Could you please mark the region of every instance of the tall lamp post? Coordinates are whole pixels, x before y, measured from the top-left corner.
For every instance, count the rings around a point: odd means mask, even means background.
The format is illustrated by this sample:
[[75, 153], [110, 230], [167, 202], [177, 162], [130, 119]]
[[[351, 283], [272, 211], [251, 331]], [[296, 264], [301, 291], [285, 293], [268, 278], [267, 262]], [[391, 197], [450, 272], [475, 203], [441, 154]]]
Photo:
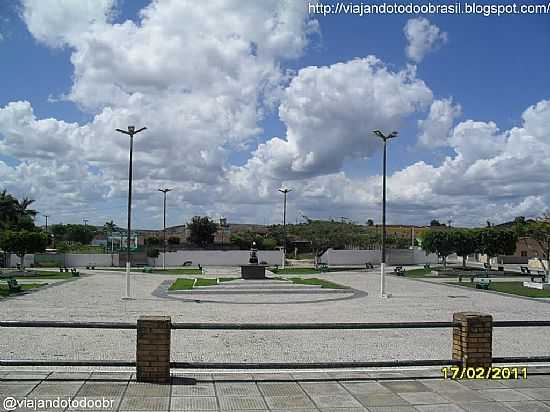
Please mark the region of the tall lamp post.
[[165, 189], [158, 189], [158, 191], [162, 192], [164, 196], [163, 209], [163, 216], [164, 214], [163, 221], [163, 270], [167, 269], [166, 268], [165, 262], [166, 262], [166, 213], [166, 194], [174, 189], [163, 188]]
[[379, 129], [372, 132], [383, 140], [383, 184], [382, 207], [382, 237], [381, 270], [380, 291], [380, 295], [382, 298], [391, 297], [391, 294], [386, 294], [385, 289], [385, 277], [386, 249], [386, 174], [387, 152], [387, 142], [389, 139], [397, 137], [398, 132], [394, 131], [387, 135], [384, 135]]
[[284, 196], [283, 220], [283, 233], [284, 237], [283, 242], [283, 255], [282, 266], [283, 270], [285, 268], [286, 252], [287, 245], [286, 226], [286, 212], [287, 198], [287, 194], [293, 189], [283, 188], [282, 189], [278, 189]]
[[121, 133], [128, 135], [130, 138], [129, 165], [129, 176], [128, 183], [129, 187], [128, 192], [128, 211], [127, 234], [127, 260], [126, 265], [125, 288], [125, 293], [122, 299], [131, 299], [130, 292], [130, 279], [131, 257], [130, 251], [131, 223], [131, 213], [132, 191], [132, 170], [133, 148], [133, 139], [134, 135], [146, 129], [146, 127], [143, 127], [137, 130], [136, 131], [134, 126], [128, 126], [127, 130], [117, 129], [115, 130]]

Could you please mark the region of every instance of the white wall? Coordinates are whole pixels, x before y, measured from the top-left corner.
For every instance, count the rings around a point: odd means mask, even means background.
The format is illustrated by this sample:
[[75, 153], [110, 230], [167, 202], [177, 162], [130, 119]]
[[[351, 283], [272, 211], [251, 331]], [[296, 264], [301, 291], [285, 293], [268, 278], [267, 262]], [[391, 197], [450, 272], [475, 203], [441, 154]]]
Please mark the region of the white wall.
[[[13, 268], [13, 267], [17, 267], [17, 266], [21, 261], [20, 257], [15, 254], [11, 254], [9, 261], [9, 266]], [[34, 262], [34, 254], [26, 254], [24, 258], [24, 267], [30, 267]]]
[[100, 266], [118, 266], [119, 263], [118, 254], [65, 254], [65, 266], [70, 267], [84, 267], [88, 265], [102, 267]]
[[[180, 266], [187, 261], [191, 261], [194, 266], [200, 264], [203, 266], [239, 266], [249, 263], [250, 252], [246, 250], [225, 250], [182, 250], [175, 252], [166, 252], [166, 266]], [[278, 250], [272, 251], [265, 251], [259, 250], [257, 254], [259, 262], [264, 261], [271, 265], [282, 265], [282, 252]], [[150, 265], [162, 266], [163, 258], [162, 252], [157, 259], [149, 259]]]
[[[381, 250], [339, 250], [329, 249], [320, 257], [320, 262], [325, 263], [331, 266], [350, 265], [357, 265], [361, 266], [368, 262], [378, 265], [381, 261]], [[386, 262], [393, 265], [406, 264], [416, 264], [437, 263], [437, 256], [433, 254], [426, 255], [424, 251], [417, 249], [387, 249], [386, 254]]]

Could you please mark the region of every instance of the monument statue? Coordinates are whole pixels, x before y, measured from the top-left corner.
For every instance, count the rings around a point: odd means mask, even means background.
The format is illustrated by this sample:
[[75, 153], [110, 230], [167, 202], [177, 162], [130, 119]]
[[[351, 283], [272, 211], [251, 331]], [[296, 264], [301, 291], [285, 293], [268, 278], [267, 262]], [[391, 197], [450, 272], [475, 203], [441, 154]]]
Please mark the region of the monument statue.
[[253, 241], [252, 246], [250, 252], [249, 264], [258, 264], [258, 261], [256, 243], [254, 242]]
[[249, 260], [249, 264], [241, 266], [241, 277], [244, 279], [266, 279], [265, 270], [267, 265], [258, 263], [259, 261], [257, 254], [256, 242], [253, 242], [251, 247]]

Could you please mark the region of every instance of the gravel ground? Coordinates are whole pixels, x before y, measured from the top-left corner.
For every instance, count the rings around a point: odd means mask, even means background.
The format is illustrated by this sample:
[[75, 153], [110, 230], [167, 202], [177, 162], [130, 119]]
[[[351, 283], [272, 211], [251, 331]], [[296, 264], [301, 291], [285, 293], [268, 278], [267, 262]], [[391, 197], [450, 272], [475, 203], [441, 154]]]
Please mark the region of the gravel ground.
[[[269, 303], [249, 303], [251, 298], [263, 301], [265, 294], [226, 294], [222, 297], [229, 303], [215, 303], [188, 301], [181, 294], [169, 298], [158, 296], [164, 281], [179, 277], [160, 274], [141, 274], [132, 276], [132, 291], [137, 300], [123, 301], [119, 298], [123, 289], [124, 273], [97, 271], [92, 275], [65, 282], [22, 296], [0, 300], [0, 320], [135, 321], [141, 315], [170, 315], [175, 322], [378, 322], [405, 321], [450, 321], [454, 311], [479, 311], [492, 314], [495, 320], [538, 320], [550, 318], [550, 302], [506, 296], [469, 289], [388, 276], [388, 289], [394, 296], [390, 299], [378, 298], [379, 278], [377, 273], [356, 272], [316, 275], [351, 287], [362, 294], [327, 294], [324, 299], [299, 304], [302, 294], [269, 294]], [[451, 357], [451, 329], [398, 330], [362, 331], [203, 331], [179, 330], [173, 332], [173, 360], [184, 361], [240, 362], [325, 361], [357, 361], [403, 359], [447, 359]], [[13, 328], [4, 329], [0, 335], [0, 351], [4, 359], [133, 359], [135, 355], [135, 331]], [[494, 356], [548, 355], [549, 328], [511, 329], [498, 328], [494, 335]], [[216, 269], [216, 273], [227, 275], [235, 271]], [[216, 298], [202, 293], [200, 299]]]

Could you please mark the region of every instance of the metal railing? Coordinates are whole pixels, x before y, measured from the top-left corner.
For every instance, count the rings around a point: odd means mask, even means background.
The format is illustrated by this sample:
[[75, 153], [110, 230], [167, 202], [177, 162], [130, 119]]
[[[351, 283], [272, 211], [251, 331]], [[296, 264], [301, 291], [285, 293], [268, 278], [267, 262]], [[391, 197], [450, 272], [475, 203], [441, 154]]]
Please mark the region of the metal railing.
[[[176, 330], [334, 330], [414, 329], [430, 329], [459, 327], [461, 322], [417, 322], [343, 323], [227, 323], [171, 323], [171, 329]], [[432, 359], [428, 360], [404, 360], [353, 362], [319, 362], [297, 363], [292, 362], [274, 363], [223, 363], [201, 362], [170, 362], [170, 366], [174, 368], [199, 369], [315, 369], [389, 367], [459, 365], [461, 361], [452, 359]], [[137, 330], [137, 323], [121, 322], [85, 322], [63, 321], [0, 321], [0, 328], [57, 328]], [[0, 359], [0, 366], [90, 366], [113, 367], [136, 367], [136, 361], [120, 360], [22, 360]], [[492, 327], [499, 328], [550, 327], [550, 321], [534, 320], [536, 321], [493, 321]], [[550, 356], [527, 356], [525, 357], [493, 357], [492, 362], [497, 363], [511, 363], [550, 362]]]

